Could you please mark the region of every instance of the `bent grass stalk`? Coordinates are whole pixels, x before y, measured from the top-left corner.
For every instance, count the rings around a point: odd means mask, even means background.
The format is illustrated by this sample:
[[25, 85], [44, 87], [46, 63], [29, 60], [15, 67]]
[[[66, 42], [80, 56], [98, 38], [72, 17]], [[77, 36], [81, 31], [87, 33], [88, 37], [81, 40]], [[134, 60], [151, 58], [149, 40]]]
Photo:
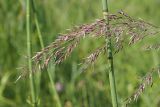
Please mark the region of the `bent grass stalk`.
[[[61, 105], [59, 97], [56, 91], [54, 81], [52, 77], [51, 72], [50, 70], [46, 69], [49, 77], [50, 82], [52, 87], [51, 91], [53, 96], [53, 98], [55, 102], [56, 107], [61, 107]], [[37, 16], [36, 9], [35, 5], [34, 0], [30, 0], [32, 1], [32, 7], [34, 15], [34, 18], [35, 22], [38, 35], [38, 36], [40, 43], [42, 49], [44, 49], [44, 45], [41, 32], [40, 29], [38, 20]], [[44, 56], [44, 60], [46, 57], [47, 56]]]
[[35, 88], [34, 80], [32, 72], [32, 68], [31, 53], [31, 46], [30, 31], [30, 0], [27, 0], [26, 3], [27, 7], [26, 5], [26, 24], [27, 38], [27, 48], [28, 58], [29, 56], [28, 61], [29, 75], [30, 90], [31, 92], [31, 104], [33, 107], [37, 107], [36, 95]]
[[[110, 34], [110, 35], [107, 36], [106, 34], [106, 40], [108, 55], [109, 69], [109, 77], [110, 87], [111, 93], [112, 103], [113, 107], [118, 107], [117, 95], [116, 90], [115, 80], [114, 71], [113, 58], [112, 51], [111, 47], [112, 49], [111, 45], [113, 45], [111, 43], [111, 33], [107, 33]], [[102, 0], [103, 10], [104, 18], [105, 18], [107, 22], [105, 22], [109, 25], [109, 18], [107, 16], [109, 9], [108, 11], [108, 7], [107, 0]], [[107, 29], [106, 32], [110, 32], [109, 29], [110, 29], [109, 26], [106, 28]]]

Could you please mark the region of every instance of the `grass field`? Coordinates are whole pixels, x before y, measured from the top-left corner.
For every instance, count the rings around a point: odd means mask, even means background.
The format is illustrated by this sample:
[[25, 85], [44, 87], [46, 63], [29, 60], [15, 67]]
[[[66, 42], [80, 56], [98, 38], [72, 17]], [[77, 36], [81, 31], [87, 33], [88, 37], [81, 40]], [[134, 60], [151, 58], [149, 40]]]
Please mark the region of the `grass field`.
[[[106, 54], [102, 54], [95, 63], [91, 64], [85, 72], [79, 73], [78, 70], [83, 59], [91, 53], [91, 51], [100, 46], [104, 41], [101, 39], [93, 39], [87, 38], [80, 43], [80, 44], [73, 52], [63, 63], [56, 65], [52, 62], [49, 64], [48, 71], [37, 72], [33, 74], [33, 78], [35, 90], [35, 98], [37, 103], [37, 107], [112, 107], [108, 74], [107, 58]], [[30, 77], [25, 77], [14, 83], [23, 70], [18, 68], [25, 66], [28, 64], [26, 22], [26, 0], [0, 0], [0, 77], [0, 107], [29, 107], [33, 106], [30, 88]], [[60, 33], [65, 33], [67, 28], [69, 29], [76, 25], [80, 25], [86, 23], [90, 23], [100, 18], [103, 18], [101, 0], [34, 0], [39, 27], [41, 33], [44, 46], [48, 45], [56, 39]], [[160, 44], [160, 33], [155, 36], [151, 36], [131, 46], [125, 45], [123, 50], [114, 56], [114, 65], [119, 107], [124, 107], [124, 103], [125, 99], [132, 95], [146, 73], [152, 70], [152, 68], [160, 66], [160, 50], [144, 51], [141, 47], [148, 44]], [[157, 26], [160, 26], [160, 0], [108, 0], [109, 9], [110, 13], [116, 13], [121, 9], [136, 19], [142, 19]], [[155, 72], [153, 76], [153, 83], [152, 87], [148, 87], [140, 96], [137, 101], [132, 102], [128, 107], [160, 107], [160, 79]], [[31, 9], [30, 14], [30, 23], [31, 57], [42, 48], [38, 33], [33, 11]]]

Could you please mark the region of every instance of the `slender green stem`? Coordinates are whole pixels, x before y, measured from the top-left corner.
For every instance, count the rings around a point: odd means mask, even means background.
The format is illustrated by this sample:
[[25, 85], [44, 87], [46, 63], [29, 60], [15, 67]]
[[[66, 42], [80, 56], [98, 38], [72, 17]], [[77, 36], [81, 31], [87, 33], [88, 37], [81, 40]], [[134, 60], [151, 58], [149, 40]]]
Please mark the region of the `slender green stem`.
[[[112, 103], [113, 107], [118, 107], [117, 93], [116, 90], [115, 79], [114, 72], [113, 59], [111, 41], [111, 35], [106, 35], [106, 42], [108, 54], [109, 68], [109, 79], [110, 83], [111, 93]], [[109, 20], [107, 16], [109, 9], [108, 11], [108, 7], [107, 0], [102, 0], [103, 10], [104, 17], [106, 20], [106, 22], [109, 26]], [[107, 32], [109, 32], [109, 28], [110, 29], [108, 25], [107, 30]], [[112, 33], [107, 33], [110, 34]]]
[[[50, 83], [51, 81], [52, 91], [51, 89], [53, 96], [53, 98], [55, 102], [56, 107], [61, 107], [61, 105], [59, 97], [56, 91], [54, 81], [51, 74], [50, 70], [46, 69], [49, 77]], [[36, 9], [35, 5], [34, 0], [32, 0], [32, 5], [34, 16], [34, 21], [35, 19], [36, 28], [38, 33], [39, 41], [40, 39], [40, 43], [42, 50], [44, 47], [44, 45], [41, 32], [39, 25], [38, 19], [37, 16]], [[44, 56], [44, 60], [45, 58], [47, 56]]]
[[41, 47], [43, 50], [44, 46], [44, 45], [41, 32], [40, 29], [38, 20], [37, 15], [36, 9], [35, 5], [34, 0], [31, 0], [32, 4], [32, 11], [33, 9], [34, 18], [35, 22], [38, 35], [40, 42]]
[[47, 69], [48, 75], [51, 83], [52, 91], [51, 89], [55, 103], [55, 106], [58, 107], [62, 107], [60, 101], [59, 97], [55, 88], [55, 85], [50, 71], [48, 70]]
[[27, 38], [27, 45], [28, 59], [28, 65], [30, 74], [29, 75], [30, 84], [31, 96], [31, 102], [33, 103], [33, 107], [37, 107], [36, 97], [35, 90], [34, 79], [32, 73], [32, 68], [31, 53], [31, 46], [30, 31], [30, 0], [27, 0], [26, 3], [27, 7], [26, 5], [26, 24]]

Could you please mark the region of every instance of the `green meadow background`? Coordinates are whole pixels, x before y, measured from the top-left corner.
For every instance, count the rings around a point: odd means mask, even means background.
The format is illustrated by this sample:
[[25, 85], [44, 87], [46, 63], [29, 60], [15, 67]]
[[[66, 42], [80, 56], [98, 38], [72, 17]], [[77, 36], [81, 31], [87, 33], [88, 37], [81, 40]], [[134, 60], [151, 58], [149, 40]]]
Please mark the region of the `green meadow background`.
[[[17, 78], [20, 74], [22, 70], [16, 69], [27, 64], [26, 24], [26, 0], [0, 0], [0, 107], [30, 107], [30, 97], [29, 78], [22, 78], [16, 83], [14, 83]], [[111, 107], [111, 100], [108, 76], [107, 59], [106, 55], [101, 55], [95, 63], [90, 65], [86, 71], [82, 73], [78, 72], [79, 65], [82, 61], [82, 59], [91, 53], [94, 49], [102, 44], [102, 40], [87, 39], [82, 42], [65, 62], [59, 65], [50, 64], [49, 69], [52, 73], [52, 77], [54, 80], [55, 86], [61, 102], [62, 107]], [[80, 25], [84, 23], [89, 23], [94, 21], [98, 18], [102, 18], [102, 5], [101, 0], [35, 0], [35, 4], [37, 9], [37, 15], [45, 47], [55, 40], [59, 33], [65, 33], [67, 28], [71, 28], [76, 25]], [[130, 46], [125, 45], [125, 49], [114, 56], [114, 60], [116, 83], [119, 103], [120, 107], [124, 107], [124, 100], [133, 93], [140, 82], [142, 77], [154, 67], [158, 66], [160, 62], [160, 51], [155, 50], [147, 52], [146, 51], [142, 51], [141, 46], [147, 44], [160, 43], [160, 33], [157, 36], [146, 38], [140, 43]], [[134, 18], [141, 18], [160, 27], [160, 0], [109, 0], [109, 10], [112, 14], [122, 9]], [[51, 91], [51, 84], [48, 77], [47, 72], [41, 72], [41, 77], [39, 73], [35, 73], [34, 76], [36, 83], [36, 88], [38, 96], [37, 98], [39, 103], [38, 107], [55, 107], [55, 103]], [[130, 104], [129, 107], [160, 107], [160, 80], [156, 73], [153, 77], [154, 82], [152, 88], [147, 88], [137, 101]], [[31, 17], [31, 29], [32, 55], [41, 49], [32, 12]]]

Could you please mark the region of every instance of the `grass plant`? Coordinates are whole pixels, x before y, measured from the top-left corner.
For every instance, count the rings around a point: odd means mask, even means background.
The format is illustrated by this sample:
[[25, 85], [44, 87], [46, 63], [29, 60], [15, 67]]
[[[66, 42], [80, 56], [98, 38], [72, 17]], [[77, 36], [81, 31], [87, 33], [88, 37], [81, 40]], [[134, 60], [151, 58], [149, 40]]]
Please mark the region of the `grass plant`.
[[[117, 95], [116, 90], [114, 71], [113, 60], [113, 53], [115, 54], [122, 50], [125, 42], [128, 42], [129, 47], [130, 46], [136, 43], [141, 41], [148, 36], [153, 35], [158, 33], [157, 27], [151, 24], [140, 19], [138, 20], [130, 17], [129, 15], [122, 11], [118, 12], [118, 14], [109, 14], [108, 9], [107, 0], [102, 0], [104, 18], [103, 19], [99, 19], [92, 23], [79, 26], [75, 26], [73, 29], [69, 29], [69, 31], [65, 34], [60, 34], [57, 39], [48, 46], [44, 48], [32, 57], [34, 63], [35, 63], [39, 64], [40, 68], [41, 69], [42, 69], [46, 68], [51, 60], [55, 58], [55, 63], [58, 64], [64, 61], [80, 43], [83, 39], [87, 37], [96, 38], [101, 38], [105, 39], [106, 42], [87, 57], [85, 59], [80, 68], [80, 72], [82, 72], [86, 70], [90, 64], [95, 62], [100, 54], [107, 52], [108, 56], [109, 68], [109, 77], [111, 92], [112, 103], [113, 107], [118, 107]], [[137, 96], [133, 96], [133, 100], [137, 99], [139, 95]], [[137, 91], [138, 95], [140, 91], [143, 92], [141, 89]], [[43, 58], [46, 54], [45, 61]], [[147, 81], [149, 79], [148, 75], [147, 77]]]
[[[110, 30], [109, 26], [106, 28], [108, 30], [105, 30], [109, 32], [105, 33], [110, 35], [106, 35], [106, 44], [108, 57], [106, 58], [108, 58], [109, 66], [109, 75], [110, 87], [111, 93], [112, 103], [113, 107], [118, 107], [118, 102], [117, 97], [116, 86], [114, 72], [113, 57], [112, 49], [111, 34], [109, 28]], [[109, 17], [108, 19], [107, 15], [109, 11], [108, 6], [108, 1], [106, 0], [102, 0], [103, 10], [104, 18], [106, 19], [106, 23], [109, 25]]]
[[[106, 41], [103, 44], [87, 57], [84, 60], [81, 67], [80, 68], [80, 72], [82, 72], [86, 70], [90, 64], [94, 63], [97, 59], [99, 55], [106, 52], [108, 56], [109, 74], [110, 87], [111, 93], [112, 103], [113, 107], [118, 107], [118, 103], [117, 96], [115, 81], [113, 59], [113, 53], [115, 54], [122, 50], [124, 46], [125, 43], [127, 42], [129, 46], [141, 41], [145, 38], [151, 35], [155, 35], [155, 34], [159, 33], [158, 27], [155, 26], [151, 24], [140, 19], [135, 19], [131, 17], [126, 13], [121, 10], [116, 14], [110, 14], [108, 10], [108, 7], [107, 0], [102, 0], [104, 18], [100, 19], [97, 19], [96, 21], [89, 24], [85, 24], [78, 26], [73, 27], [73, 29], [69, 29], [69, 31], [68, 32], [64, 34], [60, 34], [56, 40], [46, 47], [45, 47], [40, 51], [32, 57], [33, 63], [35, 63], [39, 65], [41, 70], [45, 69], [48, 65], [51, 60], [55, 60], [55, 64], [59, 64], [69, 57], [75, 48], [79, 45], [82, 40], [88, 37], [93, 38], [102, 38]], [[137, 99], [139, 95], [137, 96], [133, 96], [133, 100]], [[143, 92], [141, 89], [137, 91], [138, 95], [140, 91]], [[146, 76], [148, 81], [149, 80], [149, 76]], [[49, 73], [49, 78], [51, 78], [50, 75]]]
[[[0, 44], [5, 47], [0, 52], [0, 77], [2, 77], [0, 87], [0, 106], [4, 107], [20, 105], [21, 106], [27, 106], [26, 101], [27, 91], [31, 94], [27, 100], [32, 107], [48, 107], [52, 106], [59, 107], [82, 107], [93, 107], [110, 106], [117, 107], [123, 105], [129, 106], [131, 102], [135, 107], [152, 105], [156, 107], [159, 103], [159, 88], [157, 84], [153, 84], [155, 76], [160, 75], [159, 62], [159, 51], [160, 47], [159, 42], [159, 36], [153, 36], [159, 34], [159, 27], [156, 26], [141, 19], [136, 19], [130, 16], [139, 16], [149, 20], [154, 23], [159, 23], [159, 13], [155, 10], [159, 10], [159, 6], [157, 1], [150, 1], [143, 0], [139, 2], [138, 0], [125, 2], [109, 1], [112, 8], [108, 9], [107, 0], [102, 0], [103, 12], [103, 17], [101, 17], [101, 0], [97, 1], [93, 1], [89, 0], [85, 1], [76, 1], [72, 0], [68, 1], [63, 0], [45, 1], [39, 1], [29, 0], [23, 1], [19, 0], [18, 4], [16, 4], [11, 1], [2, 0], [0, 3], [0, 20], [2, 23], [0, 26], [0, 32], [3, 32], [0, 36]], [[24, 76], [29, 76], [29, 81], [18, 81], [15, 87], [12, 82], [17, 70], [14, 70], [15, 66], [23, 66], [21, 62], [26, 61], [17, 53], [26, 52], [22, 41], [26, 41], [26, 38], [22, 37], [22, 35], [27, 34], [27, 66], [22, 69], [27, 71], [18, 78], [18, 80]], [[69, 26], [86, 21], [88, 23], [76, 26], [76, 25], [56, 36], [57, 33]], [[92, 49], [94, 50], [78, 64], [77, 63], [82, 57]], [[137, 73], [142, 76], [140, 84], [137, 87]], [[32, 56], [31, 47], [35, 52], [39, 48], [39, 44], [42, 49]], [[63, 87], [62, 90], [58, 91], [57, 86], [58, 82]], [[145, 45], [144, 50], [139, 50], [139, 45]], [[154, 91], [143, 91], [151, 86]], [[154, 38], [154, 45], [147, 45], [146, 42], [150, 43]], [[95, 68], [93, 72], [91, 72], [90, 65]], [[30, 91], [28, 91], [28, 87], [24, 84], [30, 84]], [[73, 64], [72, 59], [76, 60], [76, 64]], [[125, 11], [118, 9], [125, 7]], [[101, 59], [98, 59], [99, 56], [105, 57]], [[44, 46], [49, 42], [51, 42], [48, 46]], [[106, 66], [109, 67], [107, 74]], [[153, 101], [156, 96], [158, 100]], [[69, 60], [62, 64], [66, 59]], [[112, 12], [116, 10], [120, 10], [117, 12]], [[38, 71], [47, 71], [42, 73]], [[77, 53], [72, 52], [77, 50]], [[97, 48], [93, 49], [95, 45]], [[71, 65], [73, 69], [71, 71]], [[116, 72], [114, 77], [114, 71]], [[13, 71], [12, 74], [9, 72]]]

